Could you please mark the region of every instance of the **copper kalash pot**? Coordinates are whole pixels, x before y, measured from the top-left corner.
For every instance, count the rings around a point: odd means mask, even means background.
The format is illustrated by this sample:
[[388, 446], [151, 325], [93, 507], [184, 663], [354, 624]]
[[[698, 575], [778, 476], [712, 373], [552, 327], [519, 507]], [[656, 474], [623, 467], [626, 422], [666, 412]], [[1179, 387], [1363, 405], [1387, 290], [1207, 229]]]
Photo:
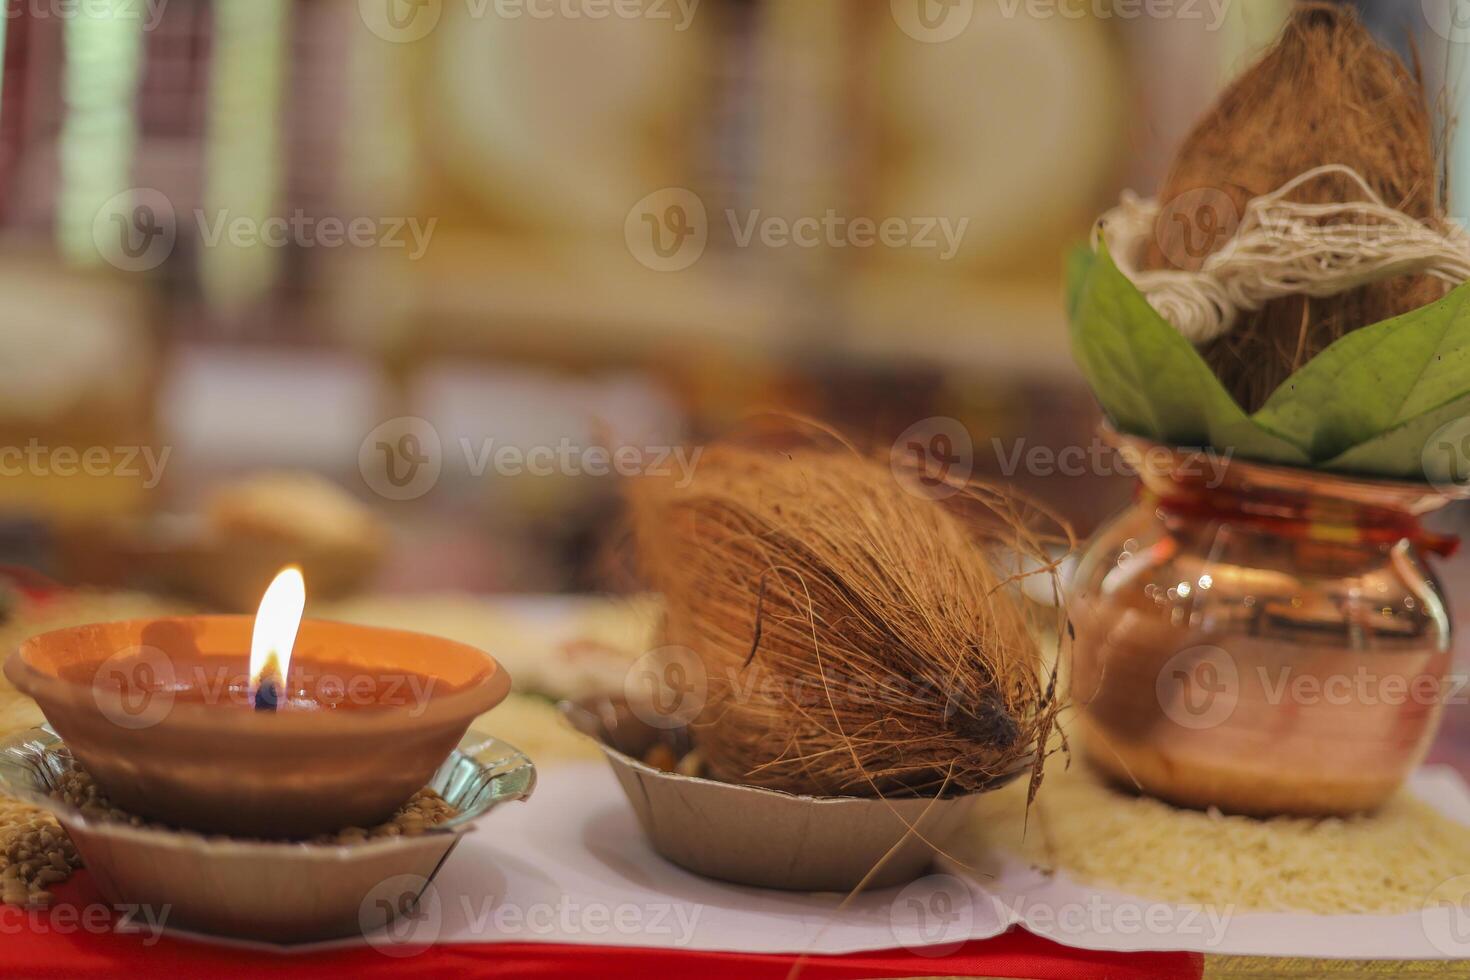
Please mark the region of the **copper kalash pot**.
[[1106, 436], [1140, 475], [1137, 502], [1093, 537], [1081, 560], [1072, 587], [1075, 630], [1073, 692], [1086, 756], [1114, 781], [1178, 804], [1255, 815], [1340, 815], [1369, 810], [1384, 802], [1422, 759], [1436, 731], [1450, 686], [1451, 627], [1438, 580], [1425, 562], [1425, 553], [1450, 554], [1456, 542], [1424, 531], [1418, 519], [1463, 494], [1422, 484], [1369, 480], [1245, 462], [1203, 451], [1180, 450], [1109, 432]]

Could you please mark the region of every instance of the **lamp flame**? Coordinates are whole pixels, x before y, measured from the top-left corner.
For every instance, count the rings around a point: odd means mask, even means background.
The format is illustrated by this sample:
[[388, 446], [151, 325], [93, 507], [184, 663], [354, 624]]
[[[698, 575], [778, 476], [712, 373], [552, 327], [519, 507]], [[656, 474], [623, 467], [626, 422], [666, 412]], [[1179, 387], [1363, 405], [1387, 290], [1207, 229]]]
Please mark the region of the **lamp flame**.
[[289, 668], [294, 645], [304, 610], [305, 596], [304, 578], [299, 568], [293, 565], [281, 570], [264, 593], [254, 621], [249, 668], [251, 697], [258, 708], [262, 705], [256, 700], [263, 684], [271, 688], [272, 708], [276, 697], [280, 696]]

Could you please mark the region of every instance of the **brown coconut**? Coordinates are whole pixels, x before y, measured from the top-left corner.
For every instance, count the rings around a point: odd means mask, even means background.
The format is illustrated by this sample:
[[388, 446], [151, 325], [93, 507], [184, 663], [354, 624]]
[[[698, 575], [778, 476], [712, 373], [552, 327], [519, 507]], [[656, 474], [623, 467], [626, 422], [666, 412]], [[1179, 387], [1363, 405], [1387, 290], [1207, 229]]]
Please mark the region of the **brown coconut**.
[[1046, 563], [1042, 538], [1028, 530], [1024, 504], [974, 488], [962, 493], [989, 517], [979, 526], [897, 478], [887, 465], [844, 451], [801, 450], [790, 452], [719, 446], [705, 451], [691, 486], [643, 479], [634, 489], [630, 505], [641, 567], [666, 602], [665, 642], [692, 650], [703, 665], [708, 687], [706, 706], [689, 728], [711, 775], [722, 780], [818, 795], [886, 795], [971, 792], [1018, 771], [1039, 774], [1038, 762], [1058, 707], [1032, 610], [987, 547], [1004, 544], [1012, 567], [1021, 553]]
[[[1227, 89], [1186, 140], [1158, 197], [1162, 205], [1154, 239], [1143, 262], [1144, 268], [1198, 270], [1204, 258], [1225, 244], [1248, 200], [1275, 190], [1304, 171], [1326, 164], [1344, 164], [1358, 171], [1387, 203], [1422, 221], [1441, 222], [1444, 214], [1429, 111], [1420, 74], [1374, 40], [1351, 7], [1325, 2], [1299, 2], [1277, 44]], [[1297, 296], [1273, 300], [1258, 312], [1245, 314], [1230, 333], [1204, 346], [1201, 353], [1237, 400], [1249, 411], [1257, 409], [1288, 376], [1344, 334], [1430, 303], [1444, 296], [1446, 285], [1428, 276], [1400, 276], [1321, 300]], [[1294, 200], [1315, 203], [1353, 200], [1360, 196], [1346, 178], [1334, 176], [1309, 183], [1292, 196]]]

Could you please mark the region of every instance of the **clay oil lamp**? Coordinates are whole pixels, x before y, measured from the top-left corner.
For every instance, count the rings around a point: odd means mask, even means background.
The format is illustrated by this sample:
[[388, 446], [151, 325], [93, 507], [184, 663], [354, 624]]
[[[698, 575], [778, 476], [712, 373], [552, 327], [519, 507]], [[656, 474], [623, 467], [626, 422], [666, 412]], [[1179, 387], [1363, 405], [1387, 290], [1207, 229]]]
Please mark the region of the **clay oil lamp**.
[[116, 806], [149, 820], [200, 832], [250, 838], [295, 839], [381, 823], [431, 778], [460, 742], [474, 718], [500, 702], [509, 692], [510, 678], [491, 656], [470, 646], [417, 633], [302, 619], [306, 590], [298, 569], [286, 568], [267, 589], [255, 616], [198, 616], [133, 620], [73, 627], [30, 637], [5, 663], [5, 677], [35, 700], [70, 752]]

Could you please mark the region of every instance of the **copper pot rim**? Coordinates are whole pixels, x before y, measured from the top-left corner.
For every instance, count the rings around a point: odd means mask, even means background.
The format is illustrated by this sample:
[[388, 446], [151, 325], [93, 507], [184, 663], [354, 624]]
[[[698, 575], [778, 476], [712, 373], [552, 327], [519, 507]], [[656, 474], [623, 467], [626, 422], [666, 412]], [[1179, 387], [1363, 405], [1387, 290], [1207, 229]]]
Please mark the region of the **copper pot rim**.
[[[35, 667], [27, 656], [41, 644], [81, 630], [167, 621], [210, 620], [249, 622], [253, 616], [227, 614], [198, 616], [145, 617], [63, 627], [28, 636], [5, 660], [2, 673], [17, 689], [40, 704], [94, 712], [100, 710], [99, 697], [121, 704], [121, 692], [65, 680]], [[304, 619], [302, 624], [323, 624], [429, 641], [475, 655], [485, 661], [489, 671], [468, 686], [447, 695], [428, 694], [425, 709], [415, 715], [404, 712], [394, 729], [401, 733], [446, 725], [477, 717], [502, 702], [510, 694], [511, 680], [505, 668], [490, 654], [472, 645], [420, 632], [319, 619]], [[169, 726], [205, 728], [216, 734], [231, 731], [250, 732], [253, 737], [300, 736], [359, 731], [381, 732], [381, 711], [373, 710], [358, 712], [282, 711], [271, 714], [269, 728], [263, 728], [255, 711], [221, 710], [217, 704], [175, 703], [169, 709]]]
[[[1449, 488], [1437, 486], [1428, 482], [1380, 478], [1249, 460], [1207, 447], [1182, 447], [1123, 432], [1106, 421], [1099, 424], [1100, 435], [1106, 443], [1123, 452], [1132, 451], [1140, 454], [1167, 453], [1172, 461], [1165, 470], [1155, 470], [1151, 475], [1168, 479], [1185, 463], [1205, 457], [1224, 460], [1226, 476], [1220, 487], [1241, 490], [1270, 490], [1282, 493], [1335, 499], [1347, 504], [1402, 512], [1416, 516], [1428, 514], [1458, 500], [1470, 499], [1470, 486]], [[1147, 482], [1150, 475], [1138, 466], [1140, 478]]]

